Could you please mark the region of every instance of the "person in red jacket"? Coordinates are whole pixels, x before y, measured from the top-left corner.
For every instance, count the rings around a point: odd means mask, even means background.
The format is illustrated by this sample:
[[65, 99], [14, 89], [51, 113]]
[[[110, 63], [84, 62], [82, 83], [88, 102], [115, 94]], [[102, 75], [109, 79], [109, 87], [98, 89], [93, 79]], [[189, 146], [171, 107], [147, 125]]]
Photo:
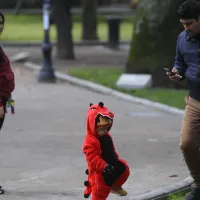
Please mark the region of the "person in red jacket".
[[[7, 102], [11, 99], [11, 94], [13, 91], [15, 87], [14, 76], [14, 74], [10, 66], [10, 63], [8, 58], [3, 50], [3, 49], [0, 45], [0, 131], [2, 127], [4, 122], [5, 117], [6, 109]], [[0, 36], [2, 32], [3, 32], [5, 20], [4, 16], [1, 12], [0, 14]], [[2, 188], [2, 186], [0, 186], [0, 194], [4, 194], [4, 190]]]
[[[8, 58], [3, 50], [3, 49], [0, 45], [0, 130], [2, 128], [5, 116], [6, 106], [7, 102], [10, 98], [13, 91], [15, 87], [14, 76], [14, 74], [10, 66], [10, 63]], [[0, 36], [2, 32], [3, 32], [5, 20], [4, 16], [1, 12], [0, 14]]]
[[113, 122], [114, 114], [105, 106], [103, 102], [99, 102], [98, 104], [90, 104], [90, 107], [88, 111], [86, 125], [86, 136], [84, 140], [82, 149], [85, 155], [88, 167], [85, 174], [88, 174], [88, 179], [85, 183], [86, 188], [84, 192], [84, 197], [87, 198], [92, 194], [92, 200], [106, 200], [110, 193], [110, 192], [124, 197], [128, 193], [121, 187], [127, 180], [130, 174], [129, 167], [126, 161], [121, 159], [115, 149], [112, 138], [109, 132], [112, 126]]

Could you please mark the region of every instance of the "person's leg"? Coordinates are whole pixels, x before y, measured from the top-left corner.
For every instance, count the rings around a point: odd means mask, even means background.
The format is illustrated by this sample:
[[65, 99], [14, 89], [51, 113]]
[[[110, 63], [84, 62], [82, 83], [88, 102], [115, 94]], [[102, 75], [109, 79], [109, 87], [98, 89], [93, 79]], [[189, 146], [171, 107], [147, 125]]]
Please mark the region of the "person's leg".
[[105, 195], [96, 193], [92, 193], [92, 197], [91, 200], [106, 200], [108, 196], [109, 195]]
[[0, 131], [2, 127], [4, 122], [5, 116], [4, 117], [0, 119]]
[[193, 179], [194, 179], [195, 189], [186, 198], [186, 200], [193, 200], [200, 199], [200, 102], [195, 100], [190, 97], [189, 96], [186, 100], [186, 106], [183, 120], [182, 124], [180, 142], [180, 149], [181, 149], [187, 166]]
[[125, 170], [120, 175], [113, 184], [115, 186], [121, 187], [127, 180], [130, 174], [130, 172], [128, 164], [127, 165], [126, 161], [122, 160], [119, 161], [125, 166]]
[[6, 106], [7, 100], [6, 99], [2, 99], [2, 101], [4, 108], [4, 114], [3, 118], [0, 119], [0, 129], [1, 131], [5, 118]]
[[[2, 129], [5, 118], [6, 106], [7, 101], [8, 100], [4, 99], [2, 101], [4, 108], [4, 115], [0, 120], [0, 131]], [[0, 186], [0, 194], [4, 194], [4, 189], [3, 191], [2, 186]]]
[[125, 166], [120, 168], [123, 169], [123, 170], [124, 171], [120, 170], [121, 171], [118, 175], [118, 176], [113, 184], [111, 188], [111, 193], [118, 194], [116, 195], [122, 196], [126, 196], [128, 194], [127, 191], [125, 191], [122, 187], [122, 186], [127, 180], [130, 174], [130, 171], [127, 163], [125, 162], [127, 161], [121, 160], [120, 161], [121, 164], [118, 166], [120, 167], [120, 165]]
[[106, 200], [110, 193], [110, 188], [109, 186], [105, 184], [104, 179], [101, 173], [98, 173], [95, 175], [95, 179], [92, 184], [92, 198], [90, 199], [95, 200]]

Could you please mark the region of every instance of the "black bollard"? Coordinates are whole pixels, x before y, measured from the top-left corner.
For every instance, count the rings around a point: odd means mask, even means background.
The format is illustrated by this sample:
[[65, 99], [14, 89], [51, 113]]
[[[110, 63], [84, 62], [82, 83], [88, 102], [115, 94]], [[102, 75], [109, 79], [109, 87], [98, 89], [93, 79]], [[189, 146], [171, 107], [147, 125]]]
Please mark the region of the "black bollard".
[[56, 82], [56, 78], [54, 72], [54, 70], [52, 66], [51, 54], [52, 50], [52, 46], [51, 44], [49, 35], [50, 23], [49, 16], [50, 18], [50, 0], [43, 0], [43, 18], [44, 36], [44, 40], [41, 46], [43, 55], [43, 61], [41, 69], [39, 73], [38, 80], [40, 82]]
[[121, 19], [118, 17], [110, 16], [107, 18], [108, 26], [108, 46], [113, 49], [117, 49], [119, 48], [120, 32], [120, 27]]

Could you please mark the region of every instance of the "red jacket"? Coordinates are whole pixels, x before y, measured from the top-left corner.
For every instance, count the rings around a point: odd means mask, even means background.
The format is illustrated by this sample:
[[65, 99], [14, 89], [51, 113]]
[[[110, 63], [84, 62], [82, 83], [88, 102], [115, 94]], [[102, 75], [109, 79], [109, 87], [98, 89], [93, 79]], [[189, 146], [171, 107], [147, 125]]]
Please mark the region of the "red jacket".
[[1, 46], [0, 45], [0, 50], [1, 56], [5, 59], [2, 61], [0, 61], [0, 97], [2, 97], [9, 98], [15, 87], [14, 74], [11, 68], [10, 63], [8, 58], [4, 52]]

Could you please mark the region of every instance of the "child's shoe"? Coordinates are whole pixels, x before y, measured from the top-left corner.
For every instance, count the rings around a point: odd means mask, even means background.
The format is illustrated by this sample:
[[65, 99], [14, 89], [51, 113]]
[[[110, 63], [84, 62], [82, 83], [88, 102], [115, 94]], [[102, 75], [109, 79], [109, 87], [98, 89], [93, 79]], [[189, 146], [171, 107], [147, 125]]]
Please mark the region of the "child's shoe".
[[128, 194], [127, 191], [125, 191], [122, 187], [112, 186], [111, 191], [111, 193], [115, 194], [119, 196], [126, 196]]

